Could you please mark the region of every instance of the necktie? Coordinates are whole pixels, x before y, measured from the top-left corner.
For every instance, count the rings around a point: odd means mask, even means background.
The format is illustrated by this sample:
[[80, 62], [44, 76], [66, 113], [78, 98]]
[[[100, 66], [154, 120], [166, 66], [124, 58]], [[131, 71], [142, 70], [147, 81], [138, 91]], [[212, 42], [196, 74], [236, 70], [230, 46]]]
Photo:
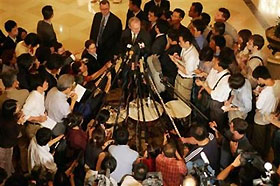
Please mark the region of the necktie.
[[132, 35], [132, 43], [134, 44], [136, 40], [136, 34], [134, 33], [132, 33], [133, 37]]
[[105, 26], [105, 17], [102, 17], [102, 19], [100, 25], [99, 31], [97, 39], [97, 43], [99, 46], [102, 42], [102, 36]]

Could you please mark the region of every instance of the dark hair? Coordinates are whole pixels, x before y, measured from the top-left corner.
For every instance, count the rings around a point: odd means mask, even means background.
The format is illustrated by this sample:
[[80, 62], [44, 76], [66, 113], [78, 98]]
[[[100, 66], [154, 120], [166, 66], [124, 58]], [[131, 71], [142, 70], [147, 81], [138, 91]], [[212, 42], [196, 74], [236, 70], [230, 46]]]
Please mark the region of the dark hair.
[[16, 22], [12, 20], [7, 20], [9, 21], [6, 21], [4, 25], [5, 29], [7, 32], [11, 32], [13, 28], [17, 26], [17, 23]]
[[63, 47], [62, 43], [58, 42], [55, 42], [53, 46], [56, 53], [57, 52], [59, 51], [57, 50]]
[[252, 35], [252, 32], [250, 30], [246, 29], [243, 29], [239, 31], [238, 34], [242, 39], [243, 41], [241, 44], [240, 49], [242, 50], [246, 47], [247, 43]]
[[110, 171], [111, 174], [116, 168], [117, 164], [117, 162], [116, 160], [113, 156], [107, 155], [102, 162], [101, 167], [102, 171], [103, 170], [109, 169]]
[[37, 46], [40, 42], [38, 35], [34, 33], [29, 33], [28, 35], [27, 33], [26, 39], [25, 37], [24, 41], [27, 46], [30, 45], [33, 47]]
[[18, 58], [17, 56], [17, 63], [19, 67], [25, 69], [25, 70], [29, 70], [30, 68], [33, 64], [35, 60], [35, 58], [28, 53], [23, 53], [25, 54], [21, 54]]
[[26, 178], [21, 174], [15, 174], [11, 175], [7, 180], [6, 179], [5, 186], [28, 186], [28, 182], [27, 178]]
[[218, 32], [219, 35], [224, 35], [225, 31], [225, 24], [222, 22], [215, 22], [214, 25], [214, 29], [217, 33]]
[[162, 9], [156, 6], [154, 6], [150, 8], [149, 11], [149, 12], [153, 13], [155, 17], [160, 18], [161, 17], [163, 13]]
[[80, 61], [76, 61], [72, 63], [71, 66], [72, 71], [74, 75], [78, 75], [80, 72], [80, 68], [82, 64], [82, 62]]
[[167, 34], [169, 38], [173, 41], [177, 41], [178, 43], [179, 31], [174, 29], [169, 29]]
[[11, 50], [5, 50], [3, 51], [1, 57], [3, 65], [4, 64], [9, 66], [10, 64], [10, 62], [13, 58], [15, 54], [15, 52], [12, 48]]
[[203, 48], [202, 49], [199, 53], [199, 57], [200, 61], [212, 61], [214, 54], [214, 52], [212, 48], [208, 46], [207, 46]]
[[201, 141], [205, 140], [208, 136], [208, 132], [206, 128], [204, 126], [200, 125], [195, 125], [191, 128], [190, 132], [192, 137], [194, 137], [196, 140]]
[[171, 143], [166, 143], [168, 144], [165, 144], [163, 148], [163, 152], [166, 157], [171, 158], [175, 157], [176, 150], [176, 146], [175, 145]]
[[0, 183], [1, 185], [8, 176], [6, 170], [5, 172], [5, 168], [4, 170], [1, 166], [0, 169]]
[[127, 129], [123, 127], [120, 127], [122, 128], [118, 128], [114, 133], [114, 136], [115, 140], [118, 145], [126, 145], [128, 142], [129, 134]]
[[257, 34], [255, 34], [251, 36], [250, 39], [251, 40], [253, 40], [253, 46], [257, 46], [259, 51], [261, 48], [262, 50], [262, 48], [264, 45], [264, 39], [261, 35]]
[[194, 2], [193, 1], [192, 6], [194, 6], [195, 13], [196, 11], [200, 17], [201, 14], [203, 9], [203, 5], [199, 2]]
[[204, 23], [206, 26], [210, 23], [211, 19], [210, 15], [208, 13], [205, 12], [201, 13], [201, 15], [202, 19], [201, 19]]
[[200, 33], [203, 34], [204, 29], [205, 31], [206, 26], [202, 20], [201, 19], [197, 19], [193, 21], [192, 20], [192, 24], [197, 30], [198, 31], [202, 32]]
[[3, 83], [6, 88], [8, 88], [12, 87], [13, 83], [17, 80], [17, 71], [13, 70], [6, 70], [8, 71], [4, 71], [1, 75], [1, 78]]
[[212, 40], [214, 40], [216, 46], [220, 47], [220, 49], [224, 48], [226, 45], [226, 41], [224, 37], [225, 36], [220, 35], [216, 35], [212, 37]]
[[105, 109], [102, 109], [99, 114], [97, 118], [95, 119], [97, 120], [99, 124], [104, 124], [107, 120], [108, 122], [109, 117], [110, 119], [110, 114], [109, 110]]
[[52, 131], [50, 129], [43, 127], [44, 128], [40, 128], [36, 133], [36, 140], [38, 145], [43, 146], [47, 145], [47, 144], [51, 139], [52, 135]]
[[12, 120], [14, 117], [15, 111], [16, 113], [17, 105], [17, 101], [13, 99], [9, 99], [5, 101], [4, 102], [2, 105], [2, 117], [8, 120]]
[[242, 87], [243, 87], [243, 86], [245, 83], [245, 77], [240, 73], [235, 73], [237, 74], [232, 74], [229, 78], [228, 80], [229, 86], [231, 89], [238, 89]]
[[186, 32], [183, 32], [179, 33], [179, 37], [183, 37], [182, 38], [184, 42], [189, 41], [191, 45], [192, 44], [193, 44], [195, 40], [194, 36], [193, 36], [189, 30], [186, 30]]
[[64, 61], [62, 56], [58, 54], [51, 54], [47, 60], [46, 67], [47, 68], [50, 70], [56, 70], [60, 69], [63, 65]]
[[68, 176], [66, 175], [64, 170], [58, 170], [55, 175], [54, 178], [53, 185], [56, 186], [71, 186], [71, 184]]
[[234, 52], [233, 50], [227, 47], [226, 47], [222, 49], [219, 56], [217, 57], [219, 61], [219, 64], [218, 65], [224, 69], [228, 69], [229, 68], [229, 64], [230, 65], [235, 61], [235, 57]]
[[41, 64], [47, 61], [51, 55], [51, 51], [49, 47], [41, 46], [39, 46], [36, 51], [35, 54], [36, 57]]
[[219, 11], [223, 13], [222, 17], [223, 16], [225, 20], [226, 22], [230, 17], [230, 11], [228, 9], [224, 8], [219, 8]]
[[107, 4], [110, 5], [110, 2], [107, 0], [103, 0], [101, 1], [100, 1], [99, 5], [102, 5], [100, 4], [105, 5]]
[[101, 147], [104, 145], [105, 139], [105, 132], [103, 128], [99, 125], [98, 125], [94, 131], [93, 129], [92, 136], [92, 143], [90, 143], [94, 146]]
[[18, 31], [17, 42], [19, 42], [23, 40], [21, 37], [22, 33], [24, 33], [24, 31], [27, 35], [27, 31], [23, 28], [21, 27], [18, 27]]
[[245, 134], [248, 126], [248, 124], [244, 119], [238, 118], [234, 118], [231, 122], [233, 123], [233, 127], [235, 131], [236, 131], [240, 134]]
[[86, 40], [85, 43], [85, 48], [88, 49], [90, 45], [94, 44], [96, 43], [92, 40]]
[[142, 163], [136, 163], [138, 164], [134, 164], [133, 167], [133, 171], [134, 175], [133, 176], [136, 180], [143, 181], [146, 177], [147, 171], [148, 173], [148, 168], [146, 164]]
[[170, 11], [164, 11], [162, 15], [162, 17], [165, 17], [163, 18], [162, 19], [166, 18], [166, 20], [171, 18], [172, 12], [173, 11], [168, 10]]
[[43, 7], [41, 13], [42, 11], [43, 18], [46, 20], [50, 19], [53, 15], [53, 10], [52, 6], [48, 5], [47, 5]]
[[252, 74], [255, 79], [257, 79], [261, 78], [265, 80], [270, 79], [271, 79], [271, 75], [267, 67], [263, 66], [259, 66], [255, 68]]
[[159, 30], [161, 34], [162, 33], [166, 34], [169, 28], [168, 22], [164, 20], [159, 19], [157, 22], [156, 26]]
[[67, 127], [72, 128], [78, 126], [80, 126], [82, 124], [83, 120], [83, 115], [79, 113], [73, 112], [75, 113], [71, 113], [67, 115], [67, 118], [65, 118], [64, 117], [63, 122]]
[[45, 81], [46, 81], [45, 77], [44, 77], [40, 74], [34, 74], [29, 77], [33, 80], [31, 81], [30, 82], [30, 86], [32, 90], [36, 90], [40, 85], [42, 87]]
[[185, 13], [184, 10], [180, 9], [181, 8], [176, 8], [176, 10], [175, 8], [173, 12], [175, 12], [179, 13], [180, 18], [184, 19], [183, 18], [185, 17]]
[[129, 0], [131, 3], [139, 8], [141, 7], [142, 0]]

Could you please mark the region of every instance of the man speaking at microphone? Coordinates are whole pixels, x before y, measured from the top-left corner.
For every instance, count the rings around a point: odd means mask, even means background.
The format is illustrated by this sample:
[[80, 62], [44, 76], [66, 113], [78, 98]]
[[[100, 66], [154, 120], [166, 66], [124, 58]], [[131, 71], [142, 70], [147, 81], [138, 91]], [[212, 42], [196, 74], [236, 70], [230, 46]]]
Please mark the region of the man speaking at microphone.
[[141, 22], [137, 17], [133, 17], [129, 19], [128, 24], [128, 28], [123, 31], [121, 38], [121, 46], [120, 50], [122, 54], [126, 54], [124, 53], [128, 50], [132, 50], [133, 51], [135, 56], [139, 55], [138, 56], [138, 58], [139, 60], [141, 56], [144, 56], [145, 57], [149, 55], [150, 51], [150, 47], [151, 43], [150, 36], [145, 30], [141, 29]]

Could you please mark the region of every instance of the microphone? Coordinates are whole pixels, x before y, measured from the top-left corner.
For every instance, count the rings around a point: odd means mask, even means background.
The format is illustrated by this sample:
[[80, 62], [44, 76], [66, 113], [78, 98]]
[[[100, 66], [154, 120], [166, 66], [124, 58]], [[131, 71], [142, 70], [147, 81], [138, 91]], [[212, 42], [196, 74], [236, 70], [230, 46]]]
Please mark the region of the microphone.
[[200, 154], [202, 159], [206, 165], [209, 165], [210, 164], [208, 159], [205, 153], [204, 152], [200, 152], [202, 153]]

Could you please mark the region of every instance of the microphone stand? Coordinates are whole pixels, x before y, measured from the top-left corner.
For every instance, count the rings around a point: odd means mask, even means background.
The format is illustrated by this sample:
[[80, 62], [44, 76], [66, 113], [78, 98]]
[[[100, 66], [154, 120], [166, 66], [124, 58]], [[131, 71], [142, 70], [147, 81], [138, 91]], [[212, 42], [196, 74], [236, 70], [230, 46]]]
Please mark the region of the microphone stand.
[[184, 103], [193, 108], [207, 121], [209, 121], [209, 118], [202, 113], [192, 102], [191, 104], [191, 101], [185, 99], [174, 87], [175, 86], [173, 86], [167, 81], [162, 81], [165, 85], [166, 86], [172, 89], [177, 97], [184, 102]]
[[148, 76], [150, 84], [151, 84], [155, 92], [160, 100], [161, 104], [163, 107], [165, 113], [166, 113], [170, 120], [177, 134], [180, 138], [182, 137], [173, 119], [170, 115], [169, 112], [168, 112], [166, 107], [163, 101], [163, 100], [160, 95], [152, 79], [150, 73]]

